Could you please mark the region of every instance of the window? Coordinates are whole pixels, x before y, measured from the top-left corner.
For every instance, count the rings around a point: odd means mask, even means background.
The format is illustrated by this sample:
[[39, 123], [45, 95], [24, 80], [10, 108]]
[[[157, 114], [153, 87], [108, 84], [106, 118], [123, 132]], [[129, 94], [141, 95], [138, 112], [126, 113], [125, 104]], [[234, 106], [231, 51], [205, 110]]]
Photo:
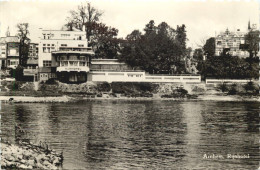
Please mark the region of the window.
[[80, 60], [85, 61], [86, 60], [85, 56], [80, 56]]
[[78, 44], [78, 47], [84, 47], [84, 44]]
[[69, 37], [71, 35], [69, 34], [61, 34], [61, 37]]
[[53, 43], [52, 46], [55, 46]]
[[85, 66], [87, 64], [85, 62], [81, 62], [80, 61], [79, 66]]
[[46, 46], [46, 44], [43, 44], [43, 46]]
[[67, 44], [61, 44], [62, 47], [67, 47]]
[[48, 60], [43, 60], [43, 66], [46, 67], [51, 67], [51, 64], [52, 62]]
[[43, 34], [44, 39], [46, 39], [46, 34]]
[[3, 54], [5, 54], [4, 50], [2, 53]]
[[50, 46], [50, 44], [47, 44], [47, 46]]
[[43, 53], [46, 53], [47, 52], [46, 47], [43, 47]]

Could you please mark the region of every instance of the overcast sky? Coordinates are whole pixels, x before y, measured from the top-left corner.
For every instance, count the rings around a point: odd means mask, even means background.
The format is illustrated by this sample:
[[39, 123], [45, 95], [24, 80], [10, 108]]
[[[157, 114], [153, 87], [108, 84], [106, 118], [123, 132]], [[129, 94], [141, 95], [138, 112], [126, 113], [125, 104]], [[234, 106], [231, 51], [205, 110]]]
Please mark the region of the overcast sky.
[[[194, 48], [204, 40], [212, 36], [221, 31], [224, 31], [227, 27], [231, 30], [241, 29], [242, 31], [246, 30], [249, 18], [252, 23], [256, 23], [259, 27], [259, 6], [258, 1], [231, 1], [227, 2], [215, 1], [190, 1], [156, 0], [106, 0], [90, 1], [94, 7], [104, 12], [101, 21], [109, 26], [119, 29], [119, 37], [124, 37], [135, 29], [142, 31], [144, 27], [150, 20], [154, 20], [157, 25], [164, 21], [174, 28], [178, 25], [185, 24], [187, 29], [188, 45]], [[5, 33], [8, 26], [10, 27], [11, 35], [16, 35], [16, 29], [15, 25], [20, 22], [28, 22], [30, 27], [31, 39], [36, 42], [39, 35], [38, 28], [49, 29], [60, 29], [65, 23], [65, 18], [69, 15], [68, 11], [75, 9], [80, 2], [81, 1], [60, 1], [48, 1], [28, 2], [24, 1], [0, 2], [0, 36], [5, 36]]]

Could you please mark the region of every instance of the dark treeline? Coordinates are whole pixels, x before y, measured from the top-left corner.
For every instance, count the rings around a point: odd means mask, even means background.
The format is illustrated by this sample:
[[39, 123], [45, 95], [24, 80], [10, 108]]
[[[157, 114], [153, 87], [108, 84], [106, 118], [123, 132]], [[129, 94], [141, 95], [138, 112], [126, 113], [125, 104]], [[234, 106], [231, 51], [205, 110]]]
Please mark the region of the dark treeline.
[[130, 65], [130, 66], [142, 69], [150, 73], [185, 73], [185, 63], [184, 59], [186, 52], [186, 34], [185, 25], [177, 26], [177, 29], [174, 29], [165, 22], [161, 22], [157, 27], [152, 19], [144, 28], [145, 33], [143, 35], [139, 30], [135, 30], [127, 36], [125, 41], [122, 45], [120, 60], [124, 61]]

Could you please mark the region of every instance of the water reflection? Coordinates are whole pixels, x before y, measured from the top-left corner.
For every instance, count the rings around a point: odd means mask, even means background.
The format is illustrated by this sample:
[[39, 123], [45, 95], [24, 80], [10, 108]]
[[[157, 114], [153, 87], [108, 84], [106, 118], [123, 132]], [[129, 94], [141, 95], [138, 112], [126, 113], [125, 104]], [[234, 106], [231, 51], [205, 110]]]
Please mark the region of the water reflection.
[[[2, 117], [2, 138], [13, 141], [18, 138], [29, 139], [34, 142], [46, 141], [50, 147], [58, 151], [63, 151], [65, 159], [64, 164], [64, 169], [100, 169], [104, 168], [113, 169], [127, 169], [131, 168], [154, 169], [169, 169], [176, 167], [190, 169], [204, 169], [212, 168], [225, 169], [229, 168], [234, 169], [244, 168], [249, 169], [253, 169], [257, 168], [259, 156], [256, 151], [258, 151], [258, 144], [257, 140], [259, 129], [259, 123], [258, 114], [260, 105], [256, 103], [208, 102], [183, 102], [161, 101], [132, 102], [128, 101], [109, 101], [83, 102], [64, 104], [4, 104], [1, 111]], [[246, 160], [241, 159], [233, 160], [207, 160], [203, 159], [203, 154], [229, 154], [250, 154], [251, 158]], [[15, 124], [17, 124], [27, 132], [25, 134], [21, 133], [15, 134], [14, 131]]]

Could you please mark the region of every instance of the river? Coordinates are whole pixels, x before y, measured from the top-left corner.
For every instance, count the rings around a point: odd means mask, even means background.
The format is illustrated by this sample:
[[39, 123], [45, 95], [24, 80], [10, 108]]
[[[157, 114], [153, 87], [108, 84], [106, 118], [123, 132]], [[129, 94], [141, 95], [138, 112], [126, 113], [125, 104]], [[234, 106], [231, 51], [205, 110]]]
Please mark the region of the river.
[[[1, 112], [1, 127], [3, 140], [28, 139], [36, 143], [40, 141], [48, 143], [49, 147], [57, 151], [63, 152], [64, 158], [63, 169], [176, 169], [257, 169], [259, 165], [259, 145], [258, 141], [259, 133], [259, 111], [260, 103], [240, 102], [174, 101], [119, 101], [105, 100], [103, 101], [81, 101], [73, 103], [29, 103], [6, 104], [2, 103]], [[232, 155], [236, 154], [249, 156], [249, 158], [227, 158], [228, 154]], [[25, 132], [15, 133], [15, 124], [21, 127]]]

